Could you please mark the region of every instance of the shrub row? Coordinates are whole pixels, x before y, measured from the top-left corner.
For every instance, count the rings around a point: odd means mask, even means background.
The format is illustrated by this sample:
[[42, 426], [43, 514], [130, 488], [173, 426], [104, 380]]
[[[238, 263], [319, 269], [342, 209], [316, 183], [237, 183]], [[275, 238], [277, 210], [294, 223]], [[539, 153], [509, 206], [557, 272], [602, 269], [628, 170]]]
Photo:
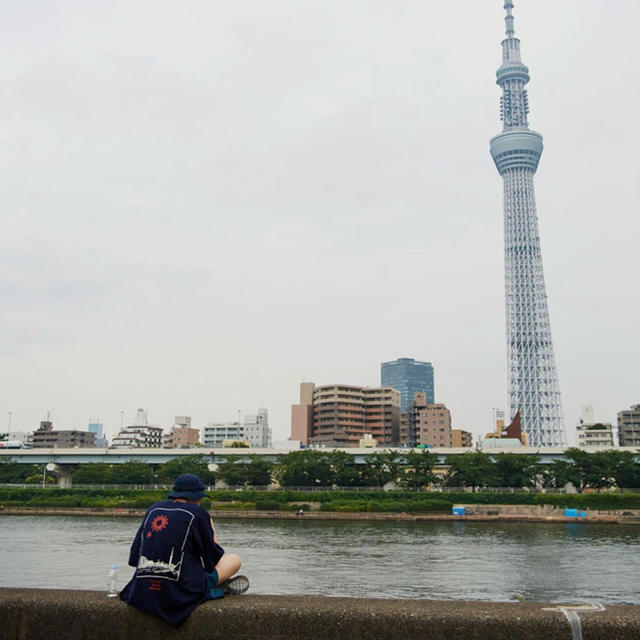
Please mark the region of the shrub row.
[[[387, 493], [375, 492], [324, 492], [312, 493], [287, 491], [277, 492], [251, 491], [225, 491], [218, 490], [209, 492], [210, 498], [203, 499], [203, 506], [209, 508], [212, 502], [230, 504], [222, 508], [278, 510], [295, 510], [300, 508], [298, 503], [321, 502], [321, 510], [336, 511], [369, 511], [414, 512], [447, 511], [454, 504], [524, 504], [604, 510], [623, 509], [640, 509], [640, 494], [591, 493], [583, 494], [526, 494], [466, 493], [412, 492], [396, 491]], [[0, 505], [9, 506], [48, 507], [123, 508], [146, 508], [151, 504], [166, 497], [167, 490], [96, 489], [14, 488], [0, 487]]]

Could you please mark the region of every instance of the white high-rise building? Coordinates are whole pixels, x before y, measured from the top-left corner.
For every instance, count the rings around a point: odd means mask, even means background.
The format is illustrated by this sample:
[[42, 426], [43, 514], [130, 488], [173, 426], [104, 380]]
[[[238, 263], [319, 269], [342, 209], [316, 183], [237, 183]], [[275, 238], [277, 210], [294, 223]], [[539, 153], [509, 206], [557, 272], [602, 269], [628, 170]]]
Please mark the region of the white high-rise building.
[[264, 408], [259, 408], [256, 414], [246, 414], [242, 421], [226, 422], [217, 423], [213, 422], [207, 424], [202, 431], [202, 441], [204, 447], [220, 447], [233, 441], [249, 443], [250, 447], [257, 448], [270, 448], [272, 439], [271, 430], [268, 424], [268, 410]]
[[257, 414], [245, 415], [243, 421], [245, 439], [251, 443], [251, 447], [264, 448], [271, 448], [272, 437], [271, 430], [268, 424], [268, 410], [265, 408], [259, 408]]
[[535, 197], [534, 178], [543, 149], [542, 135], [529, 129], [528, 119], [529, 107], [526, 85], [530, 79], [528, 67], [521, 61], [520, 40], [515, 36], [512, 0], [505, 0], [506, 19], [506, 37], [502, 42], [503, 62], [497, 71], [497, 84], [502, 88], [501, 109], [503, 132], [492, 139], [490, 145], [491, 154], [504, 183], [504, 224], [506, 331], [507, 337], [509, 421], [519, 412], [522, 427], [530, 446], [537, 447], [567, 445], [550, 326], [542, 262]]
[[163, 430], [161, 427], [149, 425], [147, 412], [142, 409], [138, 409], [135, 416], [133, 424], [124, 428], [112, 439], [110, 448], [158, 448], [162, 446], [162, 436]]
[[144, 426], [148, 425], [148, 416], [147, 412], [143, 409], [139, 407], [136, 412], [132, 426]]
[[175, 416], [174, 423], [174, 425], [180, 427], [185, 428], [190, 428], [191, 426], [192, 421], [191, 416]]
[[244, 426], [238, 422], [218, 423], [212, 422], [206, 425], [202, 430], [202, 442], [204, 447], [222, 447], [224, 444], [232, 442], [243, 442], [246, 440], [244, 436]]
[[581, 448], [586, 447], [598, 447], [611, 448], [615, 446], [616, 441], [613, 426], [609, 423], [599, 423], [595, 422], [593, 408], [591, 404], [583, 406], [582, 417], [576, 427], [577, 446]]

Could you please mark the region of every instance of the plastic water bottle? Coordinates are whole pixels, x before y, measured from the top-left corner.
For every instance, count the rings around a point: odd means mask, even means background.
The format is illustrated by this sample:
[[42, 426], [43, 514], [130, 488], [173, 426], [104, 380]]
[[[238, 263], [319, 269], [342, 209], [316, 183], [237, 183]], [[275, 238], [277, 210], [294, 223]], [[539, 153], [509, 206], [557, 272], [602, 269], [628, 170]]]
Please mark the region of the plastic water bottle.
[[114, 597], [118, 595], [117, 584], [117, 567], [115, 564], [110, 566], [107, 582], [107, 597]]

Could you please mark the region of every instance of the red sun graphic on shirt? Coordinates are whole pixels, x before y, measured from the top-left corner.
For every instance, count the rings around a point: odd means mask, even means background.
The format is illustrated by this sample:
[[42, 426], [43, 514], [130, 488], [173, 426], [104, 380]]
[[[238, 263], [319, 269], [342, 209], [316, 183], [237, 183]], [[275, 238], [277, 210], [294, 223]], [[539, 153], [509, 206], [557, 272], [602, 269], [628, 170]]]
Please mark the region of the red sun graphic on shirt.
[[147, 534], [147, 538], [151, 537], [153, 533], [157, 533], [161, 531], [168, 526], [169, 521], [168, 516], [164, 515], [159, 515], [152, 519], [150, 524], [151, 530]]

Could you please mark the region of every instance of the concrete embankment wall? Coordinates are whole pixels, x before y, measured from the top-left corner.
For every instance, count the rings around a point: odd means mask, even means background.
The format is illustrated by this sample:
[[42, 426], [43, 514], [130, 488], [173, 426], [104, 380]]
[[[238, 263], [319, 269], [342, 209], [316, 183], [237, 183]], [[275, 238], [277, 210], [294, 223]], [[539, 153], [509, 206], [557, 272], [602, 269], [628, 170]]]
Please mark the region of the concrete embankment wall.
[[374, 640], [569, 640], [579, 638], [586, 640], [637, 640], [640, 636], [640, 606], [613, 606], [602, 609], [567, 609], [563, 612], [559, 605], [531, 603], [502, 603], [334, 598], [314, 596], [238, 596], [205, 603], [196, 610], [182, 627], [175, 629], [101, 592], [0, 588], [0, 640], [131, 640], [185, 639], [194, 640], [300, 640], [342, 640], [346, 638]]
[[[520, 505], [465, 505], [467, 513], [463, 516], [455, 516], [443, 513], [409, 513], [308, 511], [301, 515], [293, 511], [275, 511], [235, 509], [225, 509], [214, 505], [210, 511], [214, 518], [287, 519], [327, 520], [416, 521], [459, 521], [498, 522], [534, 522], [567, 523], [574, 522], [612, 524], [640, 524], [640, 510], [626, 511], [616, 510], [606, 511], [586, 510], [586, 517], [565, 517], [563, 509], [544, 506]], [[116, 508], [31, 507], [5, 507], [0, 509], [0, 515], [110, 516], [141, 517], [146, 511], [142, 509]]]

